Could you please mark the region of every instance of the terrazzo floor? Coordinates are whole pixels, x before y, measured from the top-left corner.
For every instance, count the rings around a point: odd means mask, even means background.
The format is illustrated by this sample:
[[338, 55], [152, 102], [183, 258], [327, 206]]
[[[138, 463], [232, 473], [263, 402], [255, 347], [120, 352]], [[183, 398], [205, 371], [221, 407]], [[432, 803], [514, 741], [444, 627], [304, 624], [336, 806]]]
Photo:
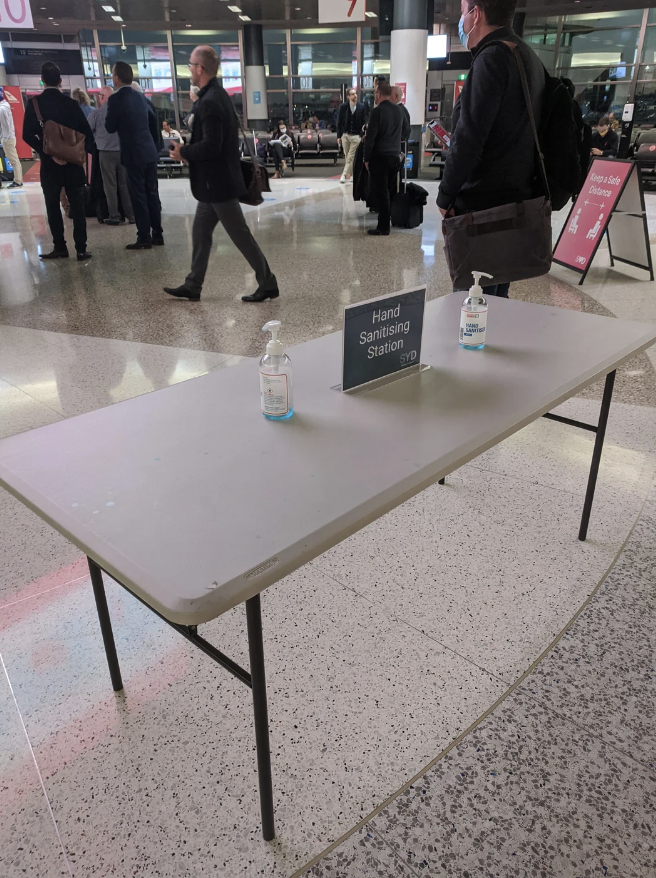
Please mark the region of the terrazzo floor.
[[[656, 545], [656, 354], [653, 348], [622, 368], [618, 378], [588, 542], [575, 537], [593, 442], [587, 433], [542, 419], [268, 590], [263, 605], [278, 837], [271, 845], [261, 841], [250, 702], [246, 691], [113, 583], [106, 585], [126, 688], [123, 695], [112, 694], [84, 560], [71, 545], [5, 492], [0, 501], [0, 875], [77, 876], [358, 876], [640, 876], [656, 875], [654, 840], [654, 628]], [[15, 194], [0, 190], [0, 436], [10, 435], [170, 385], [260, 354], [262, 323], [281, 318], [286, 342], [297, 343], [338, 328], [342, 305], [425, 281], [431, 298], [450, 291], [436, 211], [430, 202], [423, 227], [374, 241], [364, 235], [370, 217], [338, 181], [300, 178], [273, 181], [272, 201], [248, 210], [248, 219], [281, 282], [281, 299], [252, 307], [239, 301], [254, 284], [247, 266], [220, 233], [202, 303], [171, 301], [160, 286], [182, 280], [187, 269], [193, 207], [186, 181], [161, 181], [166, 248], [148, 253], [123, 253], [133, 230], [89, 224], [90, 264], [40, 262], [37, 251], [48, 246], [42, 200], [36, 183]], [[560, 266], [544, 279], [513, 285], [512, 296], [561, 307], [656, 323], [656, 289], [637, 268], [607, 268], [602, 250], [584, 287]], [[247, 664], [244, 615], [239, 608], [203, 628], [201, 633], [242, 664]], [[598, 385], [560, 408], [569, 417], [595, 421], [599, 407]], [[468, 539], [473, 531], [481, 542], [480, 563], [472, 570]], [[656, 196], [647, 195], [651, 223]]]

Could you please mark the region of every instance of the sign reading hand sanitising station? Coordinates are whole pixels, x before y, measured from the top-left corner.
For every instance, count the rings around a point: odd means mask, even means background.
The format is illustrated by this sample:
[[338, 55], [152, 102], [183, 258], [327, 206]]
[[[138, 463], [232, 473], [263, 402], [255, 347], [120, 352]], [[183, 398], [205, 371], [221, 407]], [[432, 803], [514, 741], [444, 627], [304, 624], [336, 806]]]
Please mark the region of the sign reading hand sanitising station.
[[420, 366], [421, 346], [426, 295], [426, 287], [420, 287], [346, 307], [344, 313], [342, 390], [347, 391], [391, 377], [399, 377], [407, 370], [418, 370]]

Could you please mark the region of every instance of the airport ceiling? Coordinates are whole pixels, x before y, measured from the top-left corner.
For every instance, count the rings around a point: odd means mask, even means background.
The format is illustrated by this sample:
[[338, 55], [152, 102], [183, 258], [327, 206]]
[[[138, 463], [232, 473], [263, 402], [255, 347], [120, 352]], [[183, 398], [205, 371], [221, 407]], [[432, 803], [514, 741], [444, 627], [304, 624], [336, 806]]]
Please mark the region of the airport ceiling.
[[[302, 28], [317, 26], [318, 0], [31, 0], [35, 28], [40, 32], [62, 32], [73, 33], [82, 28], [97, 27], [104, 29], [119, 29], [123, 23], [127, 28], [153, 30], [157, 26], [176, 29], [190, 26], [201, 29], [234, 29], [245, 23], [242, 17], [247, 16], [249, 20], [273, 26]], [[652, 5], [653, 0], [519, 0], [518, 9], [525, 11], [531, 16], [599, 12], [639, 8]], [[435, 0], [436, 22], [446, 21], [451, 25], [460, 16], [460, 0]], [[367, 0], [367, 11], [379, 14], [379, 0]], [[367, 20], [368, 25], [375, 26], [377, 18], [372, 17]], [[112, 16], [120, 16], [123, 21], [116, 21]]]

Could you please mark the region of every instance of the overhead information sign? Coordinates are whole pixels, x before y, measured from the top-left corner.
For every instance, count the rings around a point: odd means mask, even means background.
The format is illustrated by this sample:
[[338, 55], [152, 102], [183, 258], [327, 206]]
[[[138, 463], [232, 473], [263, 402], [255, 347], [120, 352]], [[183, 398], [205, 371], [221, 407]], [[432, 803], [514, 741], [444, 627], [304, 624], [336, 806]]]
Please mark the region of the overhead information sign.
[[347, 22], [358, 22], [365, 21], [365, 17], [366, 5], [365, 0], [318, 0], [318, 19], [320, 24]]
[[342, 390], [347, 391], [388, 377], [420, 365], [422, 335], [426, 294], [426, 287], [420, 287], [346, 307], [344, 313]]

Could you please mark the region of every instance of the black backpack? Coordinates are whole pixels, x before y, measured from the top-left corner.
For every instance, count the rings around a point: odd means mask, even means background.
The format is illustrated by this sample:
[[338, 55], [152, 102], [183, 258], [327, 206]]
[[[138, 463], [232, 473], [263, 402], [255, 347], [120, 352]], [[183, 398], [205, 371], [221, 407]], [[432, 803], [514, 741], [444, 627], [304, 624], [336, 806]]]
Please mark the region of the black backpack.
[[539, 132], [539, 139], [542, 150], [551, 197], [552, 209], [561, 210], [573, 195], [580, 191], [582, 167], [581, 145], [582, 133], [576, 121], [575, 102], [565, 85], [558, 78], [550, 76], [545, 68], [545, 88]]

